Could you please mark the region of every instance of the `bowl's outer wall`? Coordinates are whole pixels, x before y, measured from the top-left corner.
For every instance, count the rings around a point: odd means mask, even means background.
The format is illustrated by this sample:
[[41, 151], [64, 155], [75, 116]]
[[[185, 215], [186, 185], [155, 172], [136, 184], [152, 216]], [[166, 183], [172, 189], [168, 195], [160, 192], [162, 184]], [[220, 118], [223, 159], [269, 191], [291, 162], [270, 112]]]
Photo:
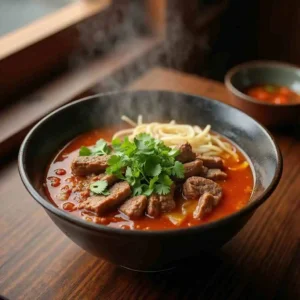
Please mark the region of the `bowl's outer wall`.
[[[24, 171], [34, 189], [46, 200], [43, 189], [43, 182], [47, 166], [61, 147], [78, 135], [95, 128], [120, 124], [120, 117], [124, 114], [134, 119], [141, 113], [144, 117], [144, 121], [168, 121], [174, 119], [180, 122], [202, 125], [211, 124], [215, 131], [227, 137], [244, 149], [251, 160], [255, 174], [255, 186], [252, 199], [257, 198], [270, 184], [274, 178], [279, 158], [272, 140], [265, 132], [260, 125], [243, 113], [220, 102], [189, 95], [167, 92], [123, 92], [93, 97], [86, 100], [77, 102], [57, 111], [49, 116], [36, 127], [24, 144], [22, 156]], [[138, 239], [125, 234], [108, 233], [107, 229], [100, 225], [92, 231], [74, 223], [84, 222], [79, 219], [68, 221], [65, 217], [74, 218], [61, 210], [55, 214], [48, 212], [57, 225], [76, 243], [91, 253], [101, 256], [115, 263], [136, 269], [147, 269], [151, 266], [157, 268], [177, 259], [197, 253], [201, 249], [209, 249], [216, 248], [228, 241], [234, 234], [240, 230], [252, 213], [250, 210], [245, 218], [233, 221], [225, 228], [203, 231], [199, 235], [195, 234], [180, 235], [180, 240], [167, 235], [139, 235]], [[35, 197], [45, 208], [45, 200]], [[134, 247], [129, 249], [129, 245]]]
[[[231, 76], [231, 84], [238, 90], [242, 92], [247, 88], [254, 85], [263, 84], [273, 84], [281, 86], [287, 86], [300, 94], [300, 69], [281, 66], [279, 67], [265, 66], [242, 67], [235, 73]], [[292, 124], [300, 118], [300, 104], [291, 106], [275, 105], [269, 105], [263, 102], [254, 102], [248, 101], [239, 95], [231, 91], [230, 90], [232, 104], [244, 111], [259, 121], [267, 126], [286, 125]]]
[[231, 103], [236, 107], [246, 112], [255, 119], [260, 122], [266, 126], [271, 127], [275, 127], [292, 125], [296, 122], [300, 120], [300, 106], [284, 106], [276, 105], [273, 106], [262, 103], [257, 103], [243, 100], [243, 97], [230, 93]]
[[180, 263], [182, 264], [184, 260], [189, 260], [193, 257], [201, 256], [202, 253], [208, 252], [213, 253], [236, 235], [249, 219], [252, 214], [247, 215], [242, 218], [238, 218], [234, 222], [228, 223], [222, 228], [212, 228], [203, 232], [198, 232], [194, 231], [183, 235], [147, 236], [143, 235], [129, 237], [122, 234], [109, 234], [99, 231], [95, 231], [75, 225], [65, 220], [46, 210], [49, 216], [65, 235], [82, 248], [92, 254], [118, 265], [135, 270], [144, 271], [157, 271], [171, 268]]

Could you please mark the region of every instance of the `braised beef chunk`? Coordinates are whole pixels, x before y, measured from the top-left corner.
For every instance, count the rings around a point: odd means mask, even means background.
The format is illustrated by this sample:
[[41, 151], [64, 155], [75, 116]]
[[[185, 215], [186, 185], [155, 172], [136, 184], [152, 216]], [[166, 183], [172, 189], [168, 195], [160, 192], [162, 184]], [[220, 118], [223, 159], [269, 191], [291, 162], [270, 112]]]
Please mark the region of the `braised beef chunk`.
[[207, 167], [203, 166], [202, 166], [202, 171], [200, 175], [199, 176], [206, 178], [206, 176], [208, 172], [209, 169]]
[[208, 168], [223, 169], [224, 165], [223, 160], [219, 157], [214, 157], [199, 155], [197, 155], [197, 159], [203, 160], [202, 161], [204, 166]]
[[194, 161], [196, 159], [196, 155], [192, 150], [192, 146], [188, 143], [184, 143], [186, 144], [183, 144], [178, 148], [179, 152], [180, 152], [176, 158], [177, 161], [184, 163]]
[[175, 201], [174, 200], [174, 196], [175, 186], [173, 185], [170, 192], [166, 195], [162, 195], [152, 194], [149, 198], [147, 210], [148, 215], [152, 216], [153, 217], [158, 217], [161, 213], [165, 213], [170, 211], [174, 209], [176, 205]]
[[117, 206], [121, 204], [130, 196], [131, 192], [130, 186], [129, 185], [126, 181], [122, 181], [122, 182], [117, 183], [110, 188], [109, 191], [109, 195], [107, 196], [93, 196], [89, 197], [86, 201], [82, 202], [79, 206], [79, 208], [84, 208], [84, 209], [96, 212], [99, 216], [106, 212], [117, 207]]
[[92, 197], [88, 197], [88, 199], [80, 203], [78, 207], [80, 209], [85, 209], [90, 211], [97, 212], [97, 210], [100, 204], [105, 198], [105, 196], [90, 196]]
[[215, 201], [215, 205], [217, 205], [222, 196], [222, 189], [220, 185], [209, 179], [194, 176], [189, 178], [188, 178], [184, 184], [183, 185], [183, 195], [188, 199], [196, 199], [203, 195], [205, 192], [209, 193], [213, 196], [214, 196]]
[[219, 169], [208, 169], [207, 174], [206, 172], [205, 178], [213, 180], [223, 180], [227, 178], [227, 174]]
[[149, 198], [147, 210], [147, 214], [150, 216], [154, 217], [158, 217], [160, 214], [161, 213], [160, 208], [160, 203], [159, 196], [156, 194], [152, 194]]
[[174, 200], [174, 194], [175, 188], [174, 184], [171, 188], [171, 192], [166, 195], [161, 195], [159, 196], [160, 204], [160, 209], [162, 213], [168, 212], [173, 210], [175, 208], [176, 204]]
[[108, 186], [110, 186], [117, 182], [118, 181], [120, 180], [114, 175], [108, 174], [103, 173], [93, 177], [92, 180], [93, 181], [95, 181], [102, 180], [107, 182]]
[[214, 204], [214, 200], [215, 202], [214, 196], [209, 193], [205, 192], [200, 198], [198, 202], [198, 204], [193, 214], [193, 217], [201, 219], [212, 211], [215, 205]]
[[187, 178], [191, 177], [192, 176], [202, 175], [203, 173], [203, 164], [201, 160], [196, 160], [191, 162], [183, 164], [184, 170], [184, 177]]
[[105, 174], [102, 178], [101, 180], [103, 180], [107, 182], [108, 184], [108, 186], [110, 186], [117, 182], [119, 179], [114, 175], [109, 174]]
[[147, 201], [147, 197], [143, 195], [139, 196], [138, 196], [131, 198], [124, 203], [119, 209], [120, 211], [126, 215], [131, 219], [135, 219], [141, 217], [144, 213], [146, 209], [148, 200]]
[[110, 157], [111, 156], [105, 155], [101, 156], [79, 156], [74, 159], [71, 166], [72, 172], [75, 175], [84, 176], [89, 175], [94, 173], [97, 174], [105, 171], [105, 170], [108, 166], [108, 161]]

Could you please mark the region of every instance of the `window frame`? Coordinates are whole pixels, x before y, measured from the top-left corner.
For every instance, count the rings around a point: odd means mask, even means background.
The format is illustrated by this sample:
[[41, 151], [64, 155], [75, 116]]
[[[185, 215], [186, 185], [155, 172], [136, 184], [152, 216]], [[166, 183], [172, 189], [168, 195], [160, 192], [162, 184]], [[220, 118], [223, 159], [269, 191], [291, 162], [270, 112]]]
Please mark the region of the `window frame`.
[[33, 45], [50, 36], [60, 32], [71, 26], [83, 21], [88, 18], [93, 16], [109, 7], [113, 0], [87, 1], [89, 0], [78, 0], [66, 5], [54, 12], [40, 18], [25, 26], [8, 33], [0, 37], [0, 61], [15, 53]]

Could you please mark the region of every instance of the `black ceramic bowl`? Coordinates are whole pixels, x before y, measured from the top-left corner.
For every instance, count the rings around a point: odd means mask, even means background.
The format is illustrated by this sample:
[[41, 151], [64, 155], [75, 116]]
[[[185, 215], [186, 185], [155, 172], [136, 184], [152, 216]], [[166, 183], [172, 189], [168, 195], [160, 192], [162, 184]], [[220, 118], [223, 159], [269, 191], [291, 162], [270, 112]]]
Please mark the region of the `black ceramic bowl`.
[[[22, 144], [19, 155], [19, 170], [23, 183], [33, 197], [44, 209], [57, 226], [73, 241], [88, 252], [121, 266], [136, 270], [151, 271], [167, 269], [187, 259], [199, 256], [202, 251], [213, 251], [218, 249], [240, 231], [258, 207], [271, 195], [278, 183], [282, 172], [282, 163], [280, 151], [271, 136], [261, 125], [241, 111], [217, 101], [190, 95], [159, 91], [139, 91], [135, 92], [123, 92], [92, 96], [65, 106], [52, 113], [39, 122], [29, 133]], [[42, 187], [46, 167], [60, 149], [73, 138], [82, 133], [95, 128], [119, 124], [122, 113], [134, 118], [139, 114], [143, 114], [145, 121], [168, 120], [174, 119], [186, 123], [202, 125], [211, 124], [213, 129], [238, 145], [246, 154], [252, 162], [252, 169], [255, 176], [255, 185], [252, 197], [248, 205], [240, 211], [218, 221], [199, 226], [184, 229], [155, 231], [126, 230], [110, 228], [105, 226], [87, 222], [68, 213], [56, 207], [47, 200]]]

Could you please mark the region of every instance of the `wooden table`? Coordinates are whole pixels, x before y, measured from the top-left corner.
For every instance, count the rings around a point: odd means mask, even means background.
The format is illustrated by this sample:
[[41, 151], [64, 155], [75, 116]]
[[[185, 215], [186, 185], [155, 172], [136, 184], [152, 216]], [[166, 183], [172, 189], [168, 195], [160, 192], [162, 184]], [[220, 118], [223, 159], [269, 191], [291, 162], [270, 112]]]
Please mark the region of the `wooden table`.
[[[0, 226], [1, 235], [0, 244], [0, 294], [10, 299], [169, 299], [300, 299], [300, 222], [300, 134], [290, 133], [276, 133], [275, 137], [281, 148], [284, 159], [284, 168], [283, 177], [275, 193], [255, 214], [242, 231], [230, 242], [225, 246], [217, 257], [209, 257], [203, 262], [199, 261], [196, 269], [181, 268], [172, 272], [149, 274], [131, 272], [112, 265], [83, 251], [64, 236], [46, 215], [45, 211], [28, 195], [19, 178], [16, 159], [2, 166], [0, 173], [0, 193], [1, 197]], [[130, 89], [164, 89], [208, 96], [227, 102], [228, 97], [223, 84], [165, 69], [154, 69], [131, 85]]]

